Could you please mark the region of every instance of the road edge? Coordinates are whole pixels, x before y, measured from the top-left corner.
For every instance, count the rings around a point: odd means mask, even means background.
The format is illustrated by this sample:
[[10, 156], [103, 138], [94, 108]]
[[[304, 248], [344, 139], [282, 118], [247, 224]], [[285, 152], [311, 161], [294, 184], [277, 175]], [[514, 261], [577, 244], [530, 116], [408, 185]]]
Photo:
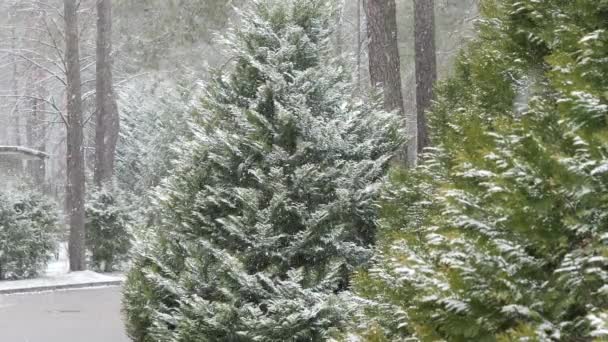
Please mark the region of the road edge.
[[115, 286], [120, 286], [125, 280], [112, 280], [110, 281], [88, 282], [81, 283], [63, 284], [40, 286], [31, 287], [23, 288], [17, 288], [0, 290], [0, 295], [7, 295], [24, 294], [36, 292], [42, 292], [77, 289], [92, 288]]

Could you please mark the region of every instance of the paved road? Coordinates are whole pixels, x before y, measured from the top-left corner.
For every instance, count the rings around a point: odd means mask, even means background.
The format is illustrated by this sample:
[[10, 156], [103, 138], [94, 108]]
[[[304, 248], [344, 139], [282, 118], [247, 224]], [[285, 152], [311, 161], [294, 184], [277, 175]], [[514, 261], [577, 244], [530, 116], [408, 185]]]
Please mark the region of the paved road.
[[120, 311], [120, 287], [108, 287], [107, 288], [87, 289], [32, 294], [0, 296], [0, 342], [130, 342], [125, 334]]

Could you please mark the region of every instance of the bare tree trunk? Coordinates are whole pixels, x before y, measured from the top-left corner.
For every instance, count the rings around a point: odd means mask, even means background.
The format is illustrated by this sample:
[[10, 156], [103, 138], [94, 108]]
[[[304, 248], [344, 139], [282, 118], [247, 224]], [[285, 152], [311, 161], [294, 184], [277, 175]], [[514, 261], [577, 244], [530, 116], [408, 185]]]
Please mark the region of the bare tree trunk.
[[336, 52], [337, 56], [342, 56], [344, 51], [343, 32], [343, 22], [345, 2], [341, 0], [342, 1], [337, 1], [337, 7], [335, 15], [336, 25], [335, 37], [336, 41]]
[[77, 0], [64, 0], [64, 12], [66, 47], [65, 55], [67, 70], [67, 114], [68, 118], [67, 137], [67, 174], [66, 197], [70, 229], [69, 247], [70, 271], [78, 271], [86, 269], [85, 258], [85, 220], [84, 205], [85, 183], [83, 144], [82, 96], [79, 51], [79, 40], [77, 4]]
[[[47, 148], [47, 124], [43, 118], [45, 111], [45, 104], [43, 101], [37, 100], [36, 106], [38, 122], [38, 136], [37, 147], [39, 151], [46, 152]], [[44, 160], [39, 163], [35, 177], [35, 181], [43, 187], [43, 189], [46, 189], [46, 163]], [[37, 90], [37, 98], [46, 98], [46, 91], [42, 85], [38, 85]], [[37, 83], [44, 77], [43, 73], [39, 69]]]
[[[37, 107], [37, 99], [32, 98], [31, 103], [31, 107], [27, 116], [26, 117], [26, 146], [30, 148], [36, 148], [35, 143], [35, 123], [38, 112]], [[33, 181], [35, 176], [36, 162], [35, 160], [28, 160], [26, 163], [27, 172]], [[36, 96], [33, 93], [32, 97]]]
[[369, 42], [369, 65], [370, 77], [372, 86], [383, 89], [385, 109], [389, 111], [397, 110], [399, 113], [404, 114], [404, 108], [402, 91], [401, 86], [400, 58], [398, 50], [396, 8], [395, 0], [367, 0], [367, 31]]
[[96, 151], [95, 156], [94, 179], [96, 186], [101, 186], [102, 184], [111, 180], [113, 176], [116, 146], [118, 140], [119, 130], [119, 115], [115, 95], [113, 90], [112, 67], [112, 9], [111, 0], [97, 0], [97, 59], [96, 70], [97, 74], [96, 83], [96, 130], [95, 139]]
[[357, 32], [357, 46], [356, 65], [357, 69], [356, 71], [357, 87], [357, 92], [359, 96], [361, 92], [361, 63], [362, 45], [361, 22], [361, 0], [357, 0], [356, 22]]
[[[19, 74], [18, 63], [17, 58], [15, 53], [13, 53], [12, 66], [13, 66], [12, 73], [11, 85], [13, 93], [15, 97], [15, 102], [13, 108], [11, 112], [12, 119], [12, 123], [14, 130], [14, 139], [13, 143], [18, 146], [22, 145], [21, 144], [21, 128], [19, 108], [19, 87], [18, 80]], [[11, 31], [12, 35], [11, 44], [11, 48], [13, 52], [16, 51], [16, 44], [17, 40], [16, 29], [13, 27]]]
[[415, 52], [416, 86], [417, 120], [417, 138], [418, 152], [422, 152], [424, 148], [430, 146], [430, 139], [428, 135], [426, 112], [431, 105], [433, 97], [433, 87], [437, 79], [437, 66], [436, 57], [435, 34], [434, 0], [414, 0], [415, 6]]
[[[31, 101], [31, 109], [28, 117], [26, 129], [27, 146], [42, 152], [46, 152], [46, 125], [43, 120], [44, 106], [44, 102], [39, 99], [44, 98], [44, 93], [41, 86], [36, 86], [32, 92]], [[34, 184], [45, 190], [45, 184], [46, 164], [44, 160], [30, 160], [27, 162], [28, 166], [28, 172], [34, 183]], [[34, 84], [38, 83], [43, 77], [40, 70], [34, 71], [34, 75], [32, 78]]]

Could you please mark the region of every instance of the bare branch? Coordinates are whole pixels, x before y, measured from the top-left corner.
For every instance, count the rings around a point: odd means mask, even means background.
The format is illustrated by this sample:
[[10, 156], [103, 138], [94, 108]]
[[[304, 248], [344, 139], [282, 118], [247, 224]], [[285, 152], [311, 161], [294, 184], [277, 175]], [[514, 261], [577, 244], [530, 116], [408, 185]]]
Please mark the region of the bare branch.
[[0, 49], [0, 53], [2, 51], [13, 55], [21, 58], [43, 70], [52, 75], [65, 86], [67, 86], [66, 82], [63, 78], [53, 71], [25, 55], [9, 49], [3, 50]]
[[68, 123], [67, 119], [63, 113], [57, 106], [54, 100], [49, 100], [41, 97], [30, 95], [0, 95], [0, 98], [27, 98], [37, 100], [45, 103], [50, 105], [54, 110], [55, 108], [56, 113], [59, 114], [62, 120], [67, 127]]
[[44, 152], [35, 150], [30, 148], [18, 146], [0, 146], [0, 155], [5, 154], [13, 154], [22, 155], [44, 159], [48, 159], [49, 155]]

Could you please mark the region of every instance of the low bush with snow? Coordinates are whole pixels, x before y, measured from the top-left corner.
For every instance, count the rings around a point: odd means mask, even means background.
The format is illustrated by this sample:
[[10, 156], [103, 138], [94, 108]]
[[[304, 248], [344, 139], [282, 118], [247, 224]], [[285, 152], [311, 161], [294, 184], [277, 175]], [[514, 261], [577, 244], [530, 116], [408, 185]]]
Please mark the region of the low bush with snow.
[[125, 260], [131, 246], [131, 237], [129, 229], [132, 219], [123, 194], [119, 191], [110, 189], [103, 188], [92, 192], [86, 205], [86, 231], [87, 237], [86, 241], [87, 249], [90, 254], [90, 260], [92, 268], [104, 272], [109, 272], [114, 270]]
[[43, 270], [56, 248], [58, 233], [58, 212], [56, 207], [42, 196], [29, 192], [10, 193], [6, 192], [0, 192], [0, 280], [12, 280], [30, 278], [37, 276]]

